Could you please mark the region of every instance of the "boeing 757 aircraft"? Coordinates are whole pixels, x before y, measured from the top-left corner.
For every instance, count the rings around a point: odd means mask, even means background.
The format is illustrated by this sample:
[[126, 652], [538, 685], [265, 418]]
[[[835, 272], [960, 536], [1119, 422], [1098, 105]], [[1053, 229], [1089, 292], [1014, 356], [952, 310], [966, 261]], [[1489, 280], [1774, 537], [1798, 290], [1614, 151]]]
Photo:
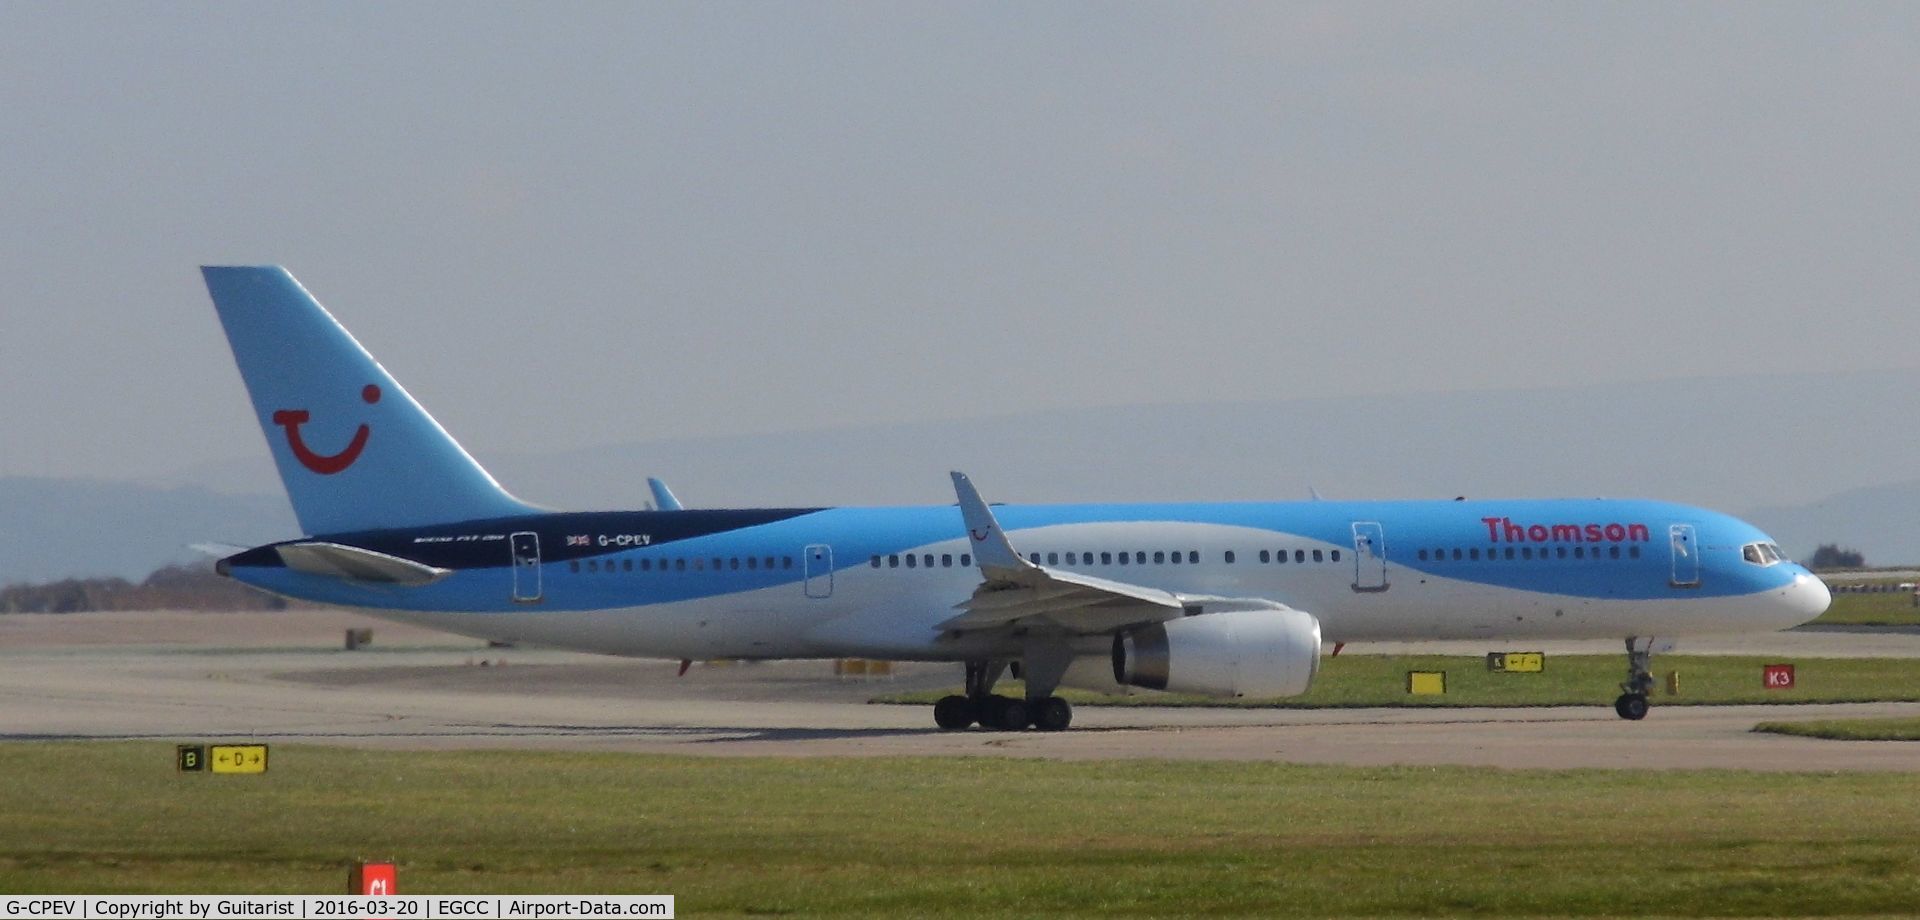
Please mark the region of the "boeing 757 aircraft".
[[[1157, 504], [989, 505], [964, 474], [953, 472], [954, 506], [685, 510], [658, 484], [660, 511], [552, 512], [511, 497], [288, 272], [279, 267], [207, 267], [202, 272], [305, 537], [240, 551], [219, 561], [218, 572], [285, 597], [362, 608], [372, 615], [490, 640], [664, 659], [857, 657], [965, 663], [965, 691], [933, 707], [939, 727], [1064, 730], [1073, 715], [1057, 687], [1121, 685], [1229, 697], [1282, 697], [1307, 691], [1326, 642], [1441, 639], [1528, 640], [1611, 638], [1625, 642], [1629, 670], [1615, 709], [1627, 720], [1646, 716], [1654, 637], [1778, 630], [1811, 620], [1828, 607], [1828, 589], [1753, 526], [1715, 511], [1648, 500], [1341, 501]], [[1011, 667], [1025, 683], [1023, 699], [993, 694], [996, 680]]]

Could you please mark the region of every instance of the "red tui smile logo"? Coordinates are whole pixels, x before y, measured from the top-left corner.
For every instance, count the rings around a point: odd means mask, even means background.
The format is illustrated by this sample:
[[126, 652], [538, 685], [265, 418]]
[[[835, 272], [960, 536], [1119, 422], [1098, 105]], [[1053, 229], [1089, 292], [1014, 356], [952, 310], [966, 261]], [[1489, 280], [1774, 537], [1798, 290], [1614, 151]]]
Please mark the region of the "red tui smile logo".
[[[348, 468], [358, 459], [370, 436], [370, 427], [364, 423], [359, 426], [347, 447], [337, 453], [329, 455], [320, 454], [307, 447], [298, 428], [310, 419], [310, 413], [304, 409], [282, 409], [274, 412], [271, 418], [273, 423], [285, 429], [289, 446], [297, 460], [306, 468], [321, 475], [336, 474]], [[361, 392], [361, 397], [367, 404], [375, 404], [381, 399], [381, 390], [376, 384], [367, 384]]]

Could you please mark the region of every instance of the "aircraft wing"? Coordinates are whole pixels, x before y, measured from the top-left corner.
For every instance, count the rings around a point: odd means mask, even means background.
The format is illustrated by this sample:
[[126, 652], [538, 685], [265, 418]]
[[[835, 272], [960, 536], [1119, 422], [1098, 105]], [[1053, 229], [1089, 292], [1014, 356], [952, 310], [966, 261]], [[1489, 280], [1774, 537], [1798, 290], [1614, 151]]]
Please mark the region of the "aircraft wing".
[[957, 470], [952, 476], [963, 517], [983, 580], [970, 597], [955, 608], [963, 612], [939, 624], [942, 630], [960, 632], [1024, 627], [1082, 635], [1109, 633], [1130, 625], [1172, 619], [1193, 613], [1241, 609], [1285, 609], [1285, 605], [1258, 598], [1233, 598], [1182, 594], [1039, 565], [1021, 557], [1008, 540], [989, 507], [967, 477]]

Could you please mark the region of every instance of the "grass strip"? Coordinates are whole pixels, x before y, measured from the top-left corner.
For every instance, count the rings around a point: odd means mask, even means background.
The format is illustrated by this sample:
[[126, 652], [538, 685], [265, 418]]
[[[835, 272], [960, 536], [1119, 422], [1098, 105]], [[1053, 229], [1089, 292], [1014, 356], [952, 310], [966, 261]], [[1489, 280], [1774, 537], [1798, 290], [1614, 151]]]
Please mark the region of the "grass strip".
[[1899, 717], [1895, 718], [1866, 718], [1858, 719], [1761, 722], [1754, 727], [1753, 731], [1837, 740], [1876, 741], [1920, 741], [1920, 717]]
[[[1814, 622], [1823, 625], [1920, 626], [1920, 605], [1915, 604], [1913, 595], [1909, 590], [1867, 593], [1836, 593], [1828, 610]], [[1836, 576], [1829, 579], [1832, 584], [1888, 583], [1897, 579], [1862, 578], [1856, 579]]]
[[402, 893], [673, 893], [684, 915], [979, 916], [1134, 915], [1393, 916], [1902, 915], [1920, 899], [1920, 777], [1907, 774], [1755, 774], [1735, 772], [1507, 771], [1465, 768], [1354, 768], [1253, 763], [1053, 762], [1010, 759], [849, 759], [699, 758], [518, 751], [417, 753], [275, 745], [271, 773], [247, 778], [174, 774], [171, 746], [151, 743], [13, 743], [0, 746], [0, 892], [323, 893], [342, 891], [349, 859], [397, 859]]

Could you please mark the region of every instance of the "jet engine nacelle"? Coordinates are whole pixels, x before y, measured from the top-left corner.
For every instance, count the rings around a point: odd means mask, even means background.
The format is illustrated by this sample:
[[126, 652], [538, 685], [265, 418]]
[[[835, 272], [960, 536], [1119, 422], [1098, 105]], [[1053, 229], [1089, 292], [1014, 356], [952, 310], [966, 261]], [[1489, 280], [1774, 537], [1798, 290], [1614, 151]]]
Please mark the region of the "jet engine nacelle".
[[1318, 670], [1322, 632], [1316, 617], [1293, 609], [1260, 609], [1205, 614], [1145, 625], [1115, 635], [1112, 653], [1113, 678], [1121, 684], [1168, 691], [1226, 697], [1277, 697], [1304, 694]]

